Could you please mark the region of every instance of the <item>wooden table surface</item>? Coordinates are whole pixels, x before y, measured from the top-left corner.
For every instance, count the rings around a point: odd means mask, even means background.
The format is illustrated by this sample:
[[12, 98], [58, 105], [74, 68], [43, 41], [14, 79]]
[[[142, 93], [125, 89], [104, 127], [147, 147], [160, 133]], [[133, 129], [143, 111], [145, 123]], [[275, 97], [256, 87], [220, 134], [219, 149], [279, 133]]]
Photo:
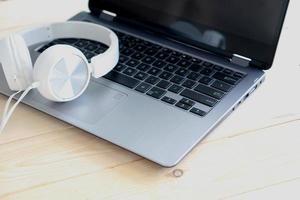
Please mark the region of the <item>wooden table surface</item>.
[[[274, 63], [273, 68], [267, 72], [266, 82], [226, 120], [219, 126], [184, 159], [180, 164], [173, 168], [163, 168], [138, 156], [56, 119], [24, 105], [20, 105], [9, 122], [7, 127], [0, 137], [0, 199], [23, 199], [27, 200], [40, 199], [147, 199], [195, 199], [199, 200], [222, 199], [230, 200], [245, 199], [300, 199], [300, 97], [299, 93], [300, 81], [300, 61], [299, 38], [300, 34], [299, 21], [300, 1], [292, 0], [290, 6]], [[87, 0], [48, 0], [0, 0], [0, 37], [27, 25], [40, 24], [46, 22], [63, 21], [80, 11], [87, 10]], [[0, 113], [7, 98], [0, 95]]]

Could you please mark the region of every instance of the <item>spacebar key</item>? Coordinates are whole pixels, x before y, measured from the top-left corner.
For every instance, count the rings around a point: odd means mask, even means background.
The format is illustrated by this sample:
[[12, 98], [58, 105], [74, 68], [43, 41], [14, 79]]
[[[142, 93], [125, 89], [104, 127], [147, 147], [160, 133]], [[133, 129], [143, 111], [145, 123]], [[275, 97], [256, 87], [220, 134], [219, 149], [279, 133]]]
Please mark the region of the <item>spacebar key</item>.
[[112, 81], [123, 85], [132, 89], [133, 88], [137, 86], [137, 85], [141, 82], [137, 80], [127, 76], [114, 71], [111, 72], [104, 76], [104, 78], [108, 79]]
[[218, 101], [215, 99], [198, 93], [191, 90], [186, 89], [179, 95], [185, 96], [183, 97], [189, 98], [193, 100], [206, 105], [210, 107], [213, 107]]

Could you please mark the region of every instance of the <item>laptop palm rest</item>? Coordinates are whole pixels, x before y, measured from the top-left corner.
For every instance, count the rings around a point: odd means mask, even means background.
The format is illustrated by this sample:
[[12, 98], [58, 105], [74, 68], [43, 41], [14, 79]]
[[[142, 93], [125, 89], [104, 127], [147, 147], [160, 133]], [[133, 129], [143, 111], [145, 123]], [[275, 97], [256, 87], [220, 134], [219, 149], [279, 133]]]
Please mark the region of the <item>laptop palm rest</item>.
[[48, 102], [49, 107], [56, 110], [60, 112], [64, 115], [73, 117], [80, 121], [91, 124], [95, 124], [96, 122], [100, 120], [117, 106], [118, 106], [121, 101], [124, 100], [127, 95], [116, 90], [110, 88], [101, 84], [95, 82], [91, 82], [89, 86], [83, 95], [79, 98], [74, 101], [63, 103]]
[[[117, 107], [122, 101], [126, 100], [128, 95], [124, 93], [106, 86], [98, 82], [91, 80], [91, 81], [86, 91], [77, 99], [70, 102], [60, 103], [50, 101], [42, 97], [37, 90], [33, 90], [25, 97], [24, 102], [32, 105], [36, 105], [34, 107], [47, 111], [51, 111], [51, 113], [58, 117], [65, 117], [69, 118], [68, 122], [76, 122], [80, 124], [88, 124], [92, 125], [96, 123], [102, 119]], [[0, 77], [1, 93], [8, 95], [12, 94], [14, 92], [9, 90], [3, 73], [2, 67], [0, 64]]]
[[[48, 101], [42, 98], [34, 98], [33, 101], [38, 101], [47, 107], [60, 113], [64, 116], [71, 116], [78, 121], [84, 122], [90, 124], [95, 124], [116, 107], [120, 104], [120, 102], [126, 99], [127, 95], [114, 89], [108, 87], [99, 83], [91, 81], [88, 88], [82, 96], [75, 100], [70, 102], [63, 103], [59, 103]], [[32, 96], [39, 96], [38, 92], [32, 92], [38, 94], [32, 94]]]

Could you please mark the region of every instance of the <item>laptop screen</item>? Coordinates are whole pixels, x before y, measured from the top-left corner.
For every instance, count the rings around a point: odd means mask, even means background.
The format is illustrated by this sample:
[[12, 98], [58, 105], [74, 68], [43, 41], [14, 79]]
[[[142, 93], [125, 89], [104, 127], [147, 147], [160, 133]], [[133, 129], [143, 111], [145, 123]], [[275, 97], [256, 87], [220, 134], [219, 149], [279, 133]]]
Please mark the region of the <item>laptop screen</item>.
[[123, 16], [136, 21], [142, 22], [149, 25], [157, 30], [160, 30], [177, 39], [202, 48], [229, 56], [233, 54], [238, 54], [252, 59], [262, 64], [262, 68], [269, 68], [272, 64], [285, 14], [289, 0], [177, 0], [96, 0], [90, 1], [90, 6], [98, 6], [106, 10], [117, 13], [119, 16]]

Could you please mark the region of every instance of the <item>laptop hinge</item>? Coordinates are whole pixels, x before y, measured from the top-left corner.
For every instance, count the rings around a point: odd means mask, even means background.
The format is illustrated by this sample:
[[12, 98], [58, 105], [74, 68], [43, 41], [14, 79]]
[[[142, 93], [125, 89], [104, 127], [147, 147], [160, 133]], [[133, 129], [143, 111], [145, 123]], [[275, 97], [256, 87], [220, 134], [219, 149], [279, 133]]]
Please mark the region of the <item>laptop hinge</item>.
[[114, 18], [117, 17], [117, 14], [106, 10], [102, 10], [102, 11], [99, 16], [99, 18], [109, 21], [113, 21]]
[[249, 66], [251, 61], [253, 60], [251, 59], [237, 54], [233, 54], [232, 59], [231, 57], [231, 62], [240, 66], [247, 67]]

